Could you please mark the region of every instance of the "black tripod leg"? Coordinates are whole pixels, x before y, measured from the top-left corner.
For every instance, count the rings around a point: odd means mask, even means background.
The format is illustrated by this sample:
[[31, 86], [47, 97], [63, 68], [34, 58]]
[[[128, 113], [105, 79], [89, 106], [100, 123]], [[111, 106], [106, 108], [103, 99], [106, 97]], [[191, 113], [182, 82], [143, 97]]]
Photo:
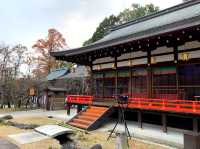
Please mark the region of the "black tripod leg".
[[132, 138], [131, 137], [127, 124], [125, 120], [125, 126], [127, 130], [128, 136], [128, 137]]
[[128, 127], [127, 123], [125, 119], [125, 116], [124, 118], [124, 124], [126, 131], [128, 135], [128, 137], [130, 137], [131, 139], [131, 137]]
[[129, 148], [128, 136], [129, 138], [130, 136], [130, 134], [126, 123], [125, 116], [125, 112], [124, 107], [121, 108], [122, 114], [122, 119], [125, 129], [125, 133], [127, 137], [127, 141], [126, 139], [127, 143], [127, 147]]
[[114, 127], [110, 133], [107, 139], [108, 140], [109, 140], [116, 128], [119, 122], [119, 118], [118, 120]]
[[125, 107], [122, 107], [121, 112], [122, 110], [122, 115], [123, 121], [125, 128], [125, 133], [129, 135], [127, 136], [131, 138], [131, 136], [127, 125], [124, 112], [125, 112], [124, 108], [125, 110]]

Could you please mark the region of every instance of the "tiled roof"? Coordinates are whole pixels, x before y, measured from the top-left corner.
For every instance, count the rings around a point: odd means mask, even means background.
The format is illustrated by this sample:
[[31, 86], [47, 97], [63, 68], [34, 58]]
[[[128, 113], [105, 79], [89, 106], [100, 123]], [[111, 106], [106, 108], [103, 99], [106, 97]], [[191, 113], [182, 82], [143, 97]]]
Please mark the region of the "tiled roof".
[[66, 69], [62, 68], [64, 69], [57, 69], [53, 71], [47, 76], [47, 80], [50, 81], [58, 78], [62, 76], [63, 76], [69, 72], [68, 69], [64, 68]]
[[186, 2], [167, 9], [158, 12], [147, 16], [142, 17], [124, 24], [114, 27], [108, 35], [107, 35], [102, 39], [98, 41], [87, 46], [82, 47], [74, 49], [64, 51], [56, 52], [51, 53], [51, 55], [56, 57], [57, 58], [64, 56], [66, 57], [68, 56], [72, 56], [97, 50], [124, 43], [154, 36], [177, 30], [186, 28], [198, 25], [200, 25], [200, 0], [194, 0], [192, 1]]

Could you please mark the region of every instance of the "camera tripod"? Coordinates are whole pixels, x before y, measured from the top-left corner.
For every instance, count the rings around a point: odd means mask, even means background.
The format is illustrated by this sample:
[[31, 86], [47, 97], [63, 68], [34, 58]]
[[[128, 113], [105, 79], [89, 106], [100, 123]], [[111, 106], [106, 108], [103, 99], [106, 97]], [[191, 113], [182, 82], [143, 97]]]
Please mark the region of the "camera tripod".
[[116, 130], [118, 124], [120, 123], [124, 124], [125, 132], [126, 136], [130, 138], [131, 138], [131, 136], [128, 128], [127, 125], [125, 117], [125, 110], [127, 109], [128, 105], [128, 96], [115, 96], [115, 100], [117, 101], [118, 107], [118, 119], [115, 125], [111, 131], [107, 139], [108, 140], [110, 139], [112, 135], [115, 131], [115, 128]]

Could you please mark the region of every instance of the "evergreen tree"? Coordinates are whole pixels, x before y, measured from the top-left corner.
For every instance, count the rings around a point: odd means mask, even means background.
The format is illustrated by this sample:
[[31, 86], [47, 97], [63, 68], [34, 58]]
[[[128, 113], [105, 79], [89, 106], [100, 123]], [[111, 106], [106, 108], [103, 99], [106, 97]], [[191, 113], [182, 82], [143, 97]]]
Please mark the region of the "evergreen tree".
[[138, 4], [132, 4], [131, 8], [128, 8], [121, 12], [116, 16], [112, 15], [108, 17], [105, 18], [99, 25], [96, 30], [93, 34], [92, 37], [83, 43], [84, 46], [90, 44], [99, 40], [103, 38], [108, 32], [111, 27], [117, 25], [122, 24], [127, 22], [138, 18], [144, 16], [148, 15], [155, 12], [159, 11], [159, 7], [155, 6], [152, 4], [148, 4], [144, 6], [142, 6]]
[[112, 26], [116, 25], [117, 21], [118, 23], [119, 21], [118, 17], [117, 17], [113, 15], [112, 15], [108, 17], [107, 17], [101, 22], [92, 36], [89, 40], [85, 41], [83, 45], [87, 45], [96, 41], [104, 37], [108, 31]]

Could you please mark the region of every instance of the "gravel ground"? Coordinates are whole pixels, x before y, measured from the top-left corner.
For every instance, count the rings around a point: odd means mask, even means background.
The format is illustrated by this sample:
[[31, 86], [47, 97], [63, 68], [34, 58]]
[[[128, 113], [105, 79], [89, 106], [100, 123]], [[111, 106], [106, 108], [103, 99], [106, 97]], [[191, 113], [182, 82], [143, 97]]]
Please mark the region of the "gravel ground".
[[11, 111], [4, 113], [6, 112], [0, 112], [0, 117], [7, 115], [11, 115], [15, 118], [21, 117], [25, 117], [30, 116], [30, 117], [35, 116], [53, 116], [55, 118], [62, 120], [67, 121], [73, 117], [76, 113], [76, 110], [74, 109], [71, 110], [71, 115], [69, 116], [67, 116], [67, 114], [66, 110], [49, 111], [48, 111], [40, 109], [38, 109], [36, 110], [21, 111], [9, 112]]
[[[183, 135], [184, 134], [169, 130], [167, 133], [163, 133], [161, 127], [153, 125], [145, 124], [143, 125], [143, 129], [138, 128], [137, 123], [132, 122], [128, 122], [128, 126], [130, 131], [133, 136], [140, 139], [147, 140], [151, 142], [153, 142], [170, 145], [175, 147], [182, 148], [183, 146]], [[21, 121], [29, 123], [29, 119], [31, 121], [37, 121], [37, 119], [34, 119], [33, 117], [44, 117], [53, 116], [53, 118], [58, 119], [63, 121], [67, 121], [73, 117], [75, 114], [76, 116], [76, 111], [74, 108], [71, 112], [71, 115], [67, 117], [66, 110], [52, 111], [47, 111], [39, 109], [39, 110], [22, 111], [10, 112], [4, 113], [0, 113], [0, 117], [9, 114], [13, 116], [16, 121]], [[106, 133], [114, 127], [112, 126], [116, 123], [113, 121], [108, 121], [110, 122], [106, 122], [102, 127], [97, 130], [99, 132]], [[119, 131], [123, 131], [124, 129], [122, 125], [118, 125], [120, 126], [116, 129]], [[25, 120], [21, 120], [26, 117], [32, 117], [32, 118], [31, 118]]]

